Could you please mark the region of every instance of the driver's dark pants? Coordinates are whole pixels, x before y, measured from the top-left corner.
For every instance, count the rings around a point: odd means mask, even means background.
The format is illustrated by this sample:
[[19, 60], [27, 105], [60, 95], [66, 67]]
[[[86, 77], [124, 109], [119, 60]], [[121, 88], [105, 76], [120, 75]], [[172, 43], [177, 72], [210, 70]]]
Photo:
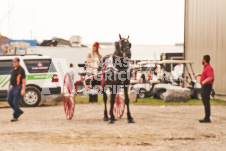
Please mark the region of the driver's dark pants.
[[210, 109], [210, 96], [212, 89], [212, 85], [210, 84], [204, 84], [206, 85], [202, 85], [201, 96], [202, 96], [202, 100], [204, 105], [205, 113], [205, 119], [210, 119], [210, 112], [211, 114]]
[[12, 109], [14, 110], [13, 117], [17, 119], [22, 112], [22, 109], [21, 111], [19, 107], [21, 96], [21, 91], [22, 87], [21, 85], [18, 85], [11, 87], [7, 96], [7, 101]]

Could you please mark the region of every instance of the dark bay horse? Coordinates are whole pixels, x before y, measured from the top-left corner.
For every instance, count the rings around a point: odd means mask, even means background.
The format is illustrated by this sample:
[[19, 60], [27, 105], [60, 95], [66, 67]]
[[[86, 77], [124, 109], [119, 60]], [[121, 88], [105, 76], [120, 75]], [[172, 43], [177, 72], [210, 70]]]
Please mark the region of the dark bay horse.
[[[128, 95], [131, 73], [130, 68], [131, 50], [131, 44], [129, 41], [129, 35], [128, 38], [122, 38], [120, 34], [119, 35], [120, 40], [116, 42], [115, 43], [115, 51], [112, 55], [108, 55], [106, 56], [102, 59], [98, 70], [103, 72], [104, 73], [101, 82], [103, 89], [103, 97], [105, 105], [104, 116], [104, 121], [109, 121], [109, 123], [114, 123], [116, 119], [115, 118], [113, 112], [113, 106], [114, 108], [116, 94], [123, 88], [124, 89], [125, 99], [125, 103], [127, 107], [127, 113], [128, 123], [134, 123], [134, 121], [130, 113], [129, 104], [129, 99]], [[111, 92], [110, 107], [110, 122], [108, 116], [106, 102], [107, 104], [107, 96], [106, 92], [107, 88], [109, 88]]]

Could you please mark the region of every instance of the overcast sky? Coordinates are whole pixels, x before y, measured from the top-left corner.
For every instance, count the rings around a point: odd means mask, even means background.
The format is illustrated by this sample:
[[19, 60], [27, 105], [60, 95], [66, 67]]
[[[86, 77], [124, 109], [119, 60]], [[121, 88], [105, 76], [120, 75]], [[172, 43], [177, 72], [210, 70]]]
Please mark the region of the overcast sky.
[[[125, 38], [129, 33], [130, 37], [130, 41], [134, 44], [159, 44], [157, 45], [168, 44], [183, 43], [184, 39], [184, 0], [0, 0], [0, 33], [13, 39], [36, 39], [40, 41], [44, 39], [50, 39], [55, 36], [68, 39], [73, 35], [82, 35], [82, 43], [91, 43], [95, 41], [103, 41], [110, 42], [118, 40], [118, 34], [121, 33]], [[11, 11], [9, 16], [7, 16], [8, 11]]]

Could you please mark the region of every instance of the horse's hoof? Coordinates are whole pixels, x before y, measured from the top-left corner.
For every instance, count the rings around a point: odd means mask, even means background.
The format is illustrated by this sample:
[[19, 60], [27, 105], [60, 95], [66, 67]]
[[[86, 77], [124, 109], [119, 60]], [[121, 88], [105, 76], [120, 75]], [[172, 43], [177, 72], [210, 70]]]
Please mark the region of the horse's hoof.
[[129, 120], [128, 118], [128, 123], [134, 123], [136, 122], [132, 119], [134, 118], [130, 118]]
[[105, 116], [103, 120], [105, 121], [109, 121], [109, 119], [106, 115], [106, 118]]
[[114, 119], [110, 119], [109, 124], [113, 124], [115, 121]]

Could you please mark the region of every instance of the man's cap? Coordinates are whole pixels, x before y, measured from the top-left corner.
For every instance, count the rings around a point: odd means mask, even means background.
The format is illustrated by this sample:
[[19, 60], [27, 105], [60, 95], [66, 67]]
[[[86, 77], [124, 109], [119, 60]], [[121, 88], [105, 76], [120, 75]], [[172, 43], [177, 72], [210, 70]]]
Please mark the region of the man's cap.
[[13, 61], [20, 62], [20, 59], [17, 57], [16, 56], [13, 60]]
[[92, 45], [95, 47], [100, 48], [99, 43], [100, 42], [96, 42]]

